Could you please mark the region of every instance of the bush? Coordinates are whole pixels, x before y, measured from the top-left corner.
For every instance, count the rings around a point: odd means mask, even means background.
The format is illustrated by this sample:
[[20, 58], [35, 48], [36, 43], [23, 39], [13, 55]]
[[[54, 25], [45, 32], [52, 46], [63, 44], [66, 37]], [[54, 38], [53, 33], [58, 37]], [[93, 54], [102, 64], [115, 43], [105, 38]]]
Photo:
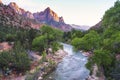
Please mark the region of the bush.
[[8, 69], [13, 70], [15, 69], [17, 72], [24, 72], [28, 70], [29, 70], [30, 66], [30, 60], [26, 52], [23, 48], [19, 46], [15, 46], [14, 50], [12, 50], [8, 52], [1, 52], [0, 55], [0, 66], [4, 72], [8, 67]]

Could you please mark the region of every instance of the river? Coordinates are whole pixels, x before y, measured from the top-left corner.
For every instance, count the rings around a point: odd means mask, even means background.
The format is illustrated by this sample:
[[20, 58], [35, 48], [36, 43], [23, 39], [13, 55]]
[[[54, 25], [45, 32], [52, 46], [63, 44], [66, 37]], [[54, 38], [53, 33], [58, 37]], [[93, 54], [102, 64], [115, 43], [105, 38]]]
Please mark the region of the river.
[[[79, 52], [76, 52], [74, 51], [72, 46], [64, 43], [62, 43], [63, 47], [63, 50], [67, 52], [68, 54], [68, 55], [64, 57], [61, 63], [59, 63], [55, 71], [48, 76], [50, 78], [52, 78], [48, 80], [87, 80], [86, 79], [89, 75], [90, 71], [87, 69], [86, 69], [85, 65], [87, 62], [87, 57], [86, 57], [83, 55], [82, 54], [79, 50]], [[49, 79], [45, 79], [47, 80]]]

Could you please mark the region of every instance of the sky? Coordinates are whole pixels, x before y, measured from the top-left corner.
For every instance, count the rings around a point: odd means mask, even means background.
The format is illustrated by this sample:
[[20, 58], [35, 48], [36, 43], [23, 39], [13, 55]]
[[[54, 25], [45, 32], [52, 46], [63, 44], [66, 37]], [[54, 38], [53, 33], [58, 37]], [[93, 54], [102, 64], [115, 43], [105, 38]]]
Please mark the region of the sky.
[[35, 12], [39, 12], [42, 11], [48, 7], [49, 7], [55, 12], [59, 15], [57, 16], [63, 16], [65, 22], [69, 24], [84, 25], [92, 26], [99, 22], [102, 18], [106, 10], [107, 10], [115, 4], [113, 3], [117, 0], [3, 0], [1, 1], [5, 4], [9, 4], [11, 2], [16, 2], [19, 7], [24, 8], [24, 9], [33, 13]]

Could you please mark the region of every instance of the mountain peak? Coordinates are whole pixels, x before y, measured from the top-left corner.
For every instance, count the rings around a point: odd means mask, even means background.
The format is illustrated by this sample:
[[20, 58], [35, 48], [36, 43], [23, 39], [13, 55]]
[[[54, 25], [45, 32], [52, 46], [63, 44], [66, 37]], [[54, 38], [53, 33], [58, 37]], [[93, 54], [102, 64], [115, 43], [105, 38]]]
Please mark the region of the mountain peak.
[[21, 14], [25, 13], [25, 10], [20, 8], [19, 7], [15, 2], [11, 2], [8, 6], [9, 6], [13, 9], [14, 9], [15, 12], [19, 14]]
[[10, 1], [9, 6], [17, 12], [19, 12], [19, 7], [15, 2], [11, 2]]
[[51, 14], [57, 14], [51, 9], [49, 8], [51, 7], [47, 7], [44, 11], [44, 13], [49, 14], [53, 15]]
[[35, 13], [35, 17], [39, 18], [39, 20], [49, 22], [54, 21], [59, 22], [59, 18], [57, 14], [52, 10], [51, 11], [50, 7], [47, 7], [44, 11], [39, 13]]
[[50, 7], [48, 7], [44, 10], [51, 11]]
[[19, 8], [19, 6], [14, 2], [10, 2], [9, 6], [17, 8]]
[[55, 12], [51, 9], [49, 8], [51, 7], [47, 7], [44, 11], [35, 13], [33, 15], [36, 20], [44, 24], [50, 25], [50, 26], [58, 28], [64, 31], [68, 31], [71, 30], [72, 27], [64, 22], [64, 21], [63, 17], [59, 17], [56, 12]]

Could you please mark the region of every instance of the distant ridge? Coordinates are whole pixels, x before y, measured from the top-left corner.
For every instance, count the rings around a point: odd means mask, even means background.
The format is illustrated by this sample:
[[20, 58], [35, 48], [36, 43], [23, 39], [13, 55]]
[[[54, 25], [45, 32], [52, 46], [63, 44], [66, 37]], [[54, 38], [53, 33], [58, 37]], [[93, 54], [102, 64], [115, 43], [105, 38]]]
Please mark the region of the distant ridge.
[[89, 26], [81, 25], [79, 25], [71, 24], [72, 28], [78, 30], [85, 31], [89, 29]]
[[58, 16], [54, 11], [49, 8], [51, 7], [46, 8], [44, 11], [40, 12], [32, 13], [28, 11], [26, 11], [18, 6], [15, 2], [11, 2], [8, 6], [9, 6], [18, 14], [28, 18], [33, 19], [41, 24], [46, 24], [52, 26], [52, 27], [60, 29], [64, 31], [69, 31], [73, 28], [71, 26], [65, 23], [63, 17], [58, 17]]
[[[27, 11], [21, 8], [14, 2], [12, 2], [7, 5], [2, 4], [2, 1], [0, 0], [0, 3], [3, 5], [0, 5], [0, 11], [1, 9], [0, 15], [1, 15], [0, 17], [4, 17], [6, 20], [6, 21], [2, 21], [1, 23], [3, 22], [4, 26], [5, 24], [10, 25], [10, 24], [14, 26], [19, 26], [21, 27], [28, 26], [32, 28], [38, 29], [43, 25], [45, 24], [46, 26], [46, 24], [52, 26], [53, 28], [57, 28], [64, 31], [69, 31], [73, 29], [83, 30], [87, 30], [85, 29], [89, 26], [85, 26], [83, 27], [82, 25], [82, 29], [80, 29], [77, 27], [78, 28], [74, 27], [77, 25], [74, 25], [66, 24], [63, 17], [59, 17], [52, 9], [49, 8], [51, 7], [47, 7], [44, 11], [33, 13], [32, 13], [29, 11]], [[13, 19], [10, 18], [13, 17]], [[5, 12], [7, 13], [4, 13]], [[14, 14], [16, 15], [13, 15]]]

